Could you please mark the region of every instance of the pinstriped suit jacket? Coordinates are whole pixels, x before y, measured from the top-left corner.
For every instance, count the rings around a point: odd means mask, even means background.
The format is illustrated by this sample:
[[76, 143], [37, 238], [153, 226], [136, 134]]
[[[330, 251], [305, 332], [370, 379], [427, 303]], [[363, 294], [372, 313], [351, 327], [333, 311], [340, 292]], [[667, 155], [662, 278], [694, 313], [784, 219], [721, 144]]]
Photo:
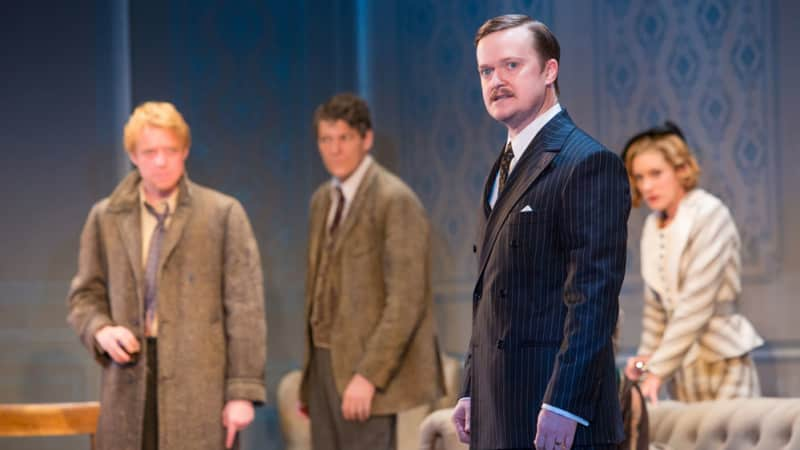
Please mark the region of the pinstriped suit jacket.
[[499, 165], [497, 161], [488, 177], [481, 204], [477, 245], [479, 275], [474, 290], [472, 335], [467, 359], [464, 395], [471, 397], [471, 447], [480, 449], [531, 448], [535, 437], [538, 412], [544, 402], [589, 420], [589, 427], [577, 426], [575, 445], [607, 444], [622, 441], [623, 431], [616, 386], [612, 336], [618, 313], [618, 296], [625, 271], [627, 227], [631, 196], [622, 160], [575, 126], [564, 110], [543, 127], [511, 173], [505, 189], [490, 211], [487, 199]]

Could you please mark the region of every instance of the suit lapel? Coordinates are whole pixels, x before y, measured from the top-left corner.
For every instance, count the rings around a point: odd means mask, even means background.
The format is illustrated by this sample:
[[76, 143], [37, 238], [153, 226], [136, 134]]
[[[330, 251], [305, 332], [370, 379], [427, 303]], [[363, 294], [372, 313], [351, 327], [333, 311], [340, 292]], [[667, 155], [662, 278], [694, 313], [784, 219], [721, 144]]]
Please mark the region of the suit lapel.
[[502, 154], [502, 152], [496, 160], [485, 182], [480, 206], [476, 240], [476, 245], [482, 245], [485, 239], [485, 229], [492, 211], [492, 209], [489, 204], [489, 200], [499, 167], [500, 161]]
[[562, 111], [547, 123], [531, 142], [520, 160], [509, 176], [505, 190], [498, 197], [484, 227], [482, 244], [479, 255], [479, 273], [482, 274], [500, 231], [516, 203], [529, 189], [534, 182], [553, 160], [562, 147], [566, 139], [575, 127], [566, 111]]

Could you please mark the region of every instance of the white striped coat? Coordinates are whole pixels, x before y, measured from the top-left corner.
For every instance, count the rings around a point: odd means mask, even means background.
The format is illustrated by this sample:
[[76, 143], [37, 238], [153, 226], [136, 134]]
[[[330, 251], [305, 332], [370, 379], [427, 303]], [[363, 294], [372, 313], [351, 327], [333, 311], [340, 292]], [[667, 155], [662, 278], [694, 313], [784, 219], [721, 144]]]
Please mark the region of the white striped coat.
[[652, 355], [647, 365], [650, 371], [666, 379], [682, 368], [688, 367], [698, 360], [712, 362], [744, 355], [764, 343], [748, 319], [737, 313], [737, 303], [741, 291], [740, 274], [741, 267], [739, 235], [729, 211], [720, 200], [702, 189], [693, 189], [682, 199], [675, 217], [667, 227], [660, 230], [658, 213], [653, 213], [647, 218], [643, 231], [641, 245], [642, 276], [645, 283], [645, 301], [642, 338], [638, 355]]

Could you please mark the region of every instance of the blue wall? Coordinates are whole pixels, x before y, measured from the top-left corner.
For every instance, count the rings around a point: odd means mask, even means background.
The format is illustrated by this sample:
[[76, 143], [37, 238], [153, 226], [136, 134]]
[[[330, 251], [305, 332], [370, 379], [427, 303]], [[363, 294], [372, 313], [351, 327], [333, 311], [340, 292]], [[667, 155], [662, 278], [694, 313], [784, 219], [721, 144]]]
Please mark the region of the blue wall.
[[[547, 22], [562, 41], [561, 101], [579, 125], [616, 150], [632, 133], [670, 117], [681, 123], [705, 170], [702, 186], [722, 197], [732, 209], [744, 240], [745, 294], [742, 307], [770, 343], [756, 355], [766, 394], [800, 396], [800, 334], [793, 322], [800, 312], [793, 295], [800, 287], [800, 240], [787, 232], [800, 224], [800, 215], [793, 199], [800, 191], [795, 174], [800, 168], [793, 144], [800, 136], [789, 119], [799, 114], [800, 96], [792, 83], [800, 74], [792, 44], [800, 35], [792, 23], [800, 8], [790, 1], [702, 0], [381, 1], [357, 0], [262, 2], [115, 0], [0, 5], [0, 99], [0, 195], [5, 206], [0, 232], [6, 239], [0, 262], [0, 402], [73, 401], [97, 398], [98, 371], [65, 324], [64, 298], [76, 264], [78, 234], [92, 202], [108, 194], [127, 165], [121, 145], [121, 127], [132, 105], [151, 99], [174, 101], [192, 127], [194, 141], [188, 165], [192, 179], [238, 197], [250, 214], [263, 254], [269, 326], [268, 382], [272, 404], [259, 410], [256, 422], [244, 435], [245, 448], [281, 448], [273, 396], [280, 377], [301, 363], [307, 208], [310, 192], [327, 177], [318, 159], [310, 122], [314, 107], [336, 92], [352, 89], [367, 97], [373, 109], [377, 159], [403, 177], [418, 192], [434, 223], [436, 311], [443, 348], [458, 357], [464, 351], [469, 332], [474, 262], [472, 252], [476, 206], [483, 180], [504, 139], [504, 129], [485, 114], [475, 68], [473, 34], [486, 18], [509, 12], [524, 12]], [[630, 264], [623, 295], [623, 351], [630, 351], [638, 342], [641, 305], [637, 239], [646, 210], [631, 214]], [[12, 449], [84, 447], [84, 440], [18, 439], [0, 443]]]

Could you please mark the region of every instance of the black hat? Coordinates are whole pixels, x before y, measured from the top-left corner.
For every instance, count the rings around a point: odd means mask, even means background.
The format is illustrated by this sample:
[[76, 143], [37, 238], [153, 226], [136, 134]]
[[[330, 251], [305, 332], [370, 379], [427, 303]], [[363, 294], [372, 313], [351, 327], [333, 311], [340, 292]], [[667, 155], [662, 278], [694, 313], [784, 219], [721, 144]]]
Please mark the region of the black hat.
[[622, 160], [625, 161], [627, 152], [631, 145], [636, 141], [644, 137], [656, 138], [671, 135], [676, 135], [685, 141], [685, 137], [679, 127], [673, 122], [668, 120], [662, 125], [653, 127], [638, 133], [628, 140], [625, 145], [621, 155]]

